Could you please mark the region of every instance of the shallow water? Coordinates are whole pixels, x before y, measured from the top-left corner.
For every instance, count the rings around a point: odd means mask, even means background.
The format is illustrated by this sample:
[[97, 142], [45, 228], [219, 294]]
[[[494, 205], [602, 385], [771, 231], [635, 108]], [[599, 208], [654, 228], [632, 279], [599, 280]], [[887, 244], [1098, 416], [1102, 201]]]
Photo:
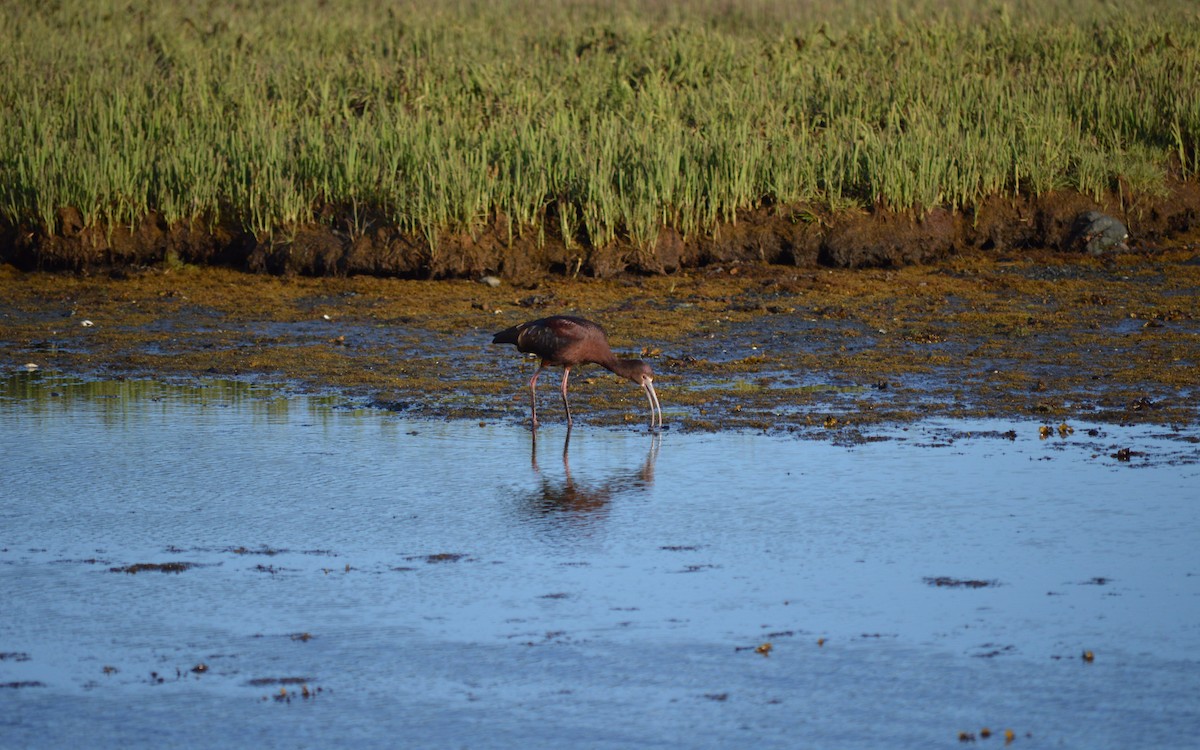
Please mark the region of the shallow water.
[[[957, 746], [960, 732], [1013, 729], [1015, 747], [1173, 747], [1193, 742], [1200, 711], [1200, 499], [1200, 443], [1169, 429], [1076, 424], [1043, 440], [1034, 422], [932, 422], [878, 431], [854, 446], [740, 432], [650, 434], [577, 426], [572, 436], [551, 423], [534, 439], [519, 423], [407, 421], [392, 414], [225, 381], [174, 387], [139, 381], [89, 383], [24, 372], [0, 381], [0, 590], [0, 746], [210, 746], [899, 747]], [[180, 572], [119, 569], [166, 562], [193, 564]]]

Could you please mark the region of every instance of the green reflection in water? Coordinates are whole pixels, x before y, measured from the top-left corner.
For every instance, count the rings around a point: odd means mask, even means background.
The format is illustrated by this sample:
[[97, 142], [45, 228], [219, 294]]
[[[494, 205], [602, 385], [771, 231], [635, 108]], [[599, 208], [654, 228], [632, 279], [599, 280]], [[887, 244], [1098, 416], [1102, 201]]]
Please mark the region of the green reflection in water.
[[[219, 379], [199, 381], [195, 384], [171, 384], [150, 380], [125, 379], [117, 380], [90, 380], [42, 371], [22, 372], [0, 376], [0, 410], [19, 410], [28, 416], [59, 416], [86, 402], [94, 409], [98, 409], [106, 423], [121, 423], [134, 414], [141, 417], [154, 411], [153, 404], [161, 404], [164, 413], [181, 405], [200, 408], [210, 407], [233, 407], [246, 409], [257, 418], [263, 418], [268, 424], [284, 424], [299, 410], [310, 418], [322, 421], [331, 418], [338, 399], [334, 396], [308, 396], [296, 399], [275, 386]], [[368, 409], [343, 409], [340, 414], [372, 411]]]

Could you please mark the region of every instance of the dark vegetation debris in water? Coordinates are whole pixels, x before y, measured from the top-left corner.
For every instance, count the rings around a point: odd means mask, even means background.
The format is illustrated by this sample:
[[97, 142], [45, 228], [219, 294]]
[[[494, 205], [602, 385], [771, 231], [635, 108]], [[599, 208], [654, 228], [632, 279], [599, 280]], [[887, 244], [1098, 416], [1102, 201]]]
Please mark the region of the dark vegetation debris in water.
[[313, 681], [312, 678], [291, 676], [292, 677], [277, 677], [255, 678], [248, 681], [247, 685], [258, 687], [276, 685], [303, 685]]
[[426, 562], [430, 563], [449, 562], [456, 562], [466, 557], [466, 555], [459, 553], [438, 553], [430, 555], [425, 558]]
[[259, 555], [274, 556], [286, 551], [277, 549], [270, 548], [264, 545], [257, 549], [252, 549], [242, 546], [230, 549], [230, 552], [239, 555]]
[[1120, 462], [1130, 462], [1135, 457], [1139, 457], [1147, 455], [1143, 452], [1134, 450], [1128, 447], [1124, 447], [1111, 454], [1110, 457], [1115, 459]]
[[134, 574], [151, 571], [179, 573], [196, 566], [196, 563], [184, 562], [171, 562], [167, 563], [141, 563], [124, 566], [110, 568], [110, 572], [121, 572], [129, 574]]
[[969, 579], [961, 579], [943, 576], [936, 577], [926, 577], [922, 580], [928, 585], [936, 587], [961, 588], [976, 588], [993, 587], [999, 585], [997, 581], [991, 580]]
[[[262, 700], [272, 699], [279, 703], [291, 703], [293, 699], [297, 699], [307, 701], [326, 691], [321, 687], [308, 687], [313, 680], [307, 677], [288, 676], [276, 678], [268, 677], [250, 679], [246, 684], [252, 687], [280, 686], [278, 691], [268, 696], [264, 696]], [[300, 686], [297, 690], [295, 686]]]
[[24, 652], [0, 652], [0, 661], [9, 661], [18, 662], [29, 661], [30, 658], [28, 654]]

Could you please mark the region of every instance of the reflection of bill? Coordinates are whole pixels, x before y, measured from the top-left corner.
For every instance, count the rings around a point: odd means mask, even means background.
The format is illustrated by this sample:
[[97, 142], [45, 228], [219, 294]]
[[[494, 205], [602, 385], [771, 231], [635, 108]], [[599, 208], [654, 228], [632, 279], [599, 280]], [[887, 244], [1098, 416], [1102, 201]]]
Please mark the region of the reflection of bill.
[[641, 466], [634, 470], [622, 470], [599, 484], [576, 481], [572, 476], [569, 461], [569, 445], [571, 433], [568, 429], [564, 439], [562, 455], [564, 478], [557, 481], [546, 476], [540, 471], [537, 460], [537, 432], [533, 433], [531, 444], [531, 465], [534, 472], [540, 476], [542, 485], [540, 496], [536, 497], [534, 505], [536, 511], [544, 515], [563, 513], [590, 515], [603, 513], [613, 498], [623, 493], [644, 490], [653, 483], [654, 468], [661, 441], [661, 434], [652, 435], [647, 457]]

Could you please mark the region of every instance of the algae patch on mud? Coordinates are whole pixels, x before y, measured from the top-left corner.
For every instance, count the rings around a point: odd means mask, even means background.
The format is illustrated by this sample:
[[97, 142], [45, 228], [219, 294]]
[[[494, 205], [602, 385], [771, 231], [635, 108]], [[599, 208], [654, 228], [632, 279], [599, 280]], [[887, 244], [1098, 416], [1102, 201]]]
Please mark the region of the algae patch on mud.
[[[849, 435], [867, 425], [935, 416], [997, 416], [1187, 424], [1195, 421], [1195, 385], [1200, 379], [1200, 326], [1195, 305], [1200, 289], [1200, 256], [1187, 244], [1163, 250], [1098, 258], [1034, 252], [1010, 259], [982, 253], [960, 254], [933, 266], [859, 270], [733, 264], [669, 276], [626, 276], [605, 280], [552, 277], [496, 286], [463, 280], [423, 281], [364, 277], [332, 278], [279, 277], [208, 268], [155, 269], [114, 278], [0, 270], [0, 361], [10, 372], [26, 366], [84, 376], [164, 379], [221, 378], [278, 383], [423, 417], [521, 422], [528, 418], [528, 379], [536, 364], [490, 342], [492, 333], [526, 319], [561, 313], [579, 314], [605, 324], [617, 354], [642, 357], [652, 364], [671, 429], [744, 429]], [[583, 425], [644, 425], [644, 405], [637, 390], [598, 368], [585, 368], [573, 382], [572, 402]], [[557, 399], [545, 399], [545, 422], [560, 420]]]

